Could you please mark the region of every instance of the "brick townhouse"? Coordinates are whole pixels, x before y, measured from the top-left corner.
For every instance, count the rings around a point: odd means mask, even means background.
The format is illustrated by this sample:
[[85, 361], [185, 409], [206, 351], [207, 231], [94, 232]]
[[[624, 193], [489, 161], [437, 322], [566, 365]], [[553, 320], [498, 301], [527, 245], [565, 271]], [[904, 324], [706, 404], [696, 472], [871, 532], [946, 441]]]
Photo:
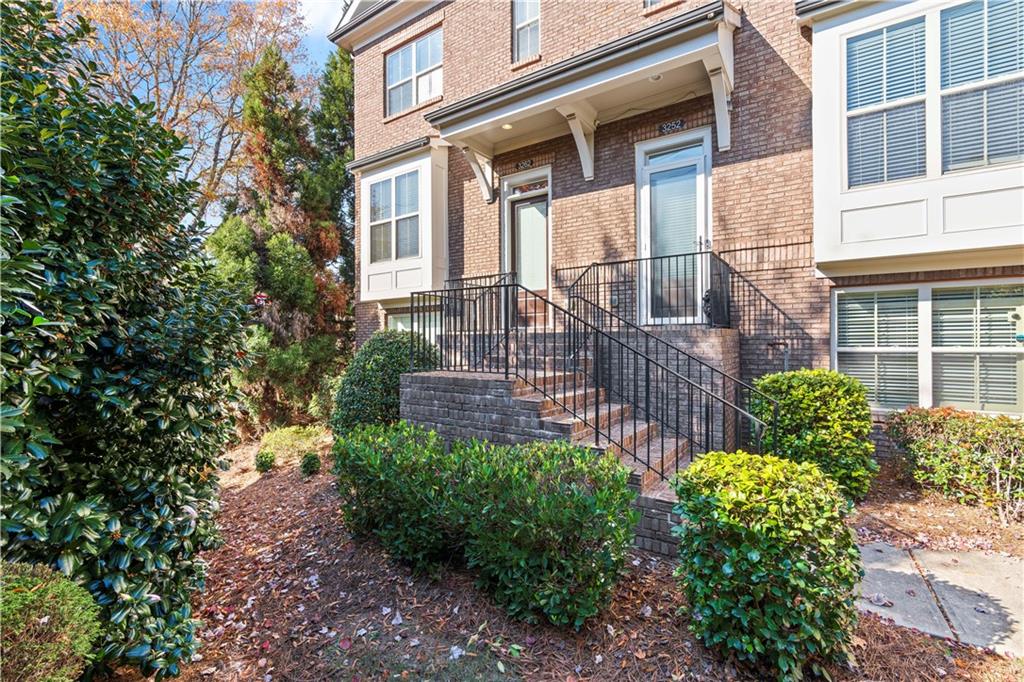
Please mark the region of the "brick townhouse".
[[[514, 272], [518, 287], [551, 309], [531, 322], [555, 334], [566, 323], [558, 315], [584, 316], [587, 330], [615, 318], [613, 343], [629, 345], [619, 353], [649, 353], [652, 336], [742, 382], [784, 367], [833, 367], [862, 379], [878, 412], [918, 403], [1019, 414], [1024, 410], [1024, 8], [1022, 0], [851, 2], [839, 0], [447, 0], [354, 0], [330, 39], [354, 55], [356, 218], [357, 287], [356, 336], [360, 343], [377, 329], [415, 327], [412, 293], [450, 289]], [[673, 377], [671, 347], [652, 361]], [[623, 328], [645, 337], [645, 349], [621, 336]], [[455, 336], [435, 329], [419, 329], [445, 342]], [[580, 300], [601, 315], [581, 313]]]

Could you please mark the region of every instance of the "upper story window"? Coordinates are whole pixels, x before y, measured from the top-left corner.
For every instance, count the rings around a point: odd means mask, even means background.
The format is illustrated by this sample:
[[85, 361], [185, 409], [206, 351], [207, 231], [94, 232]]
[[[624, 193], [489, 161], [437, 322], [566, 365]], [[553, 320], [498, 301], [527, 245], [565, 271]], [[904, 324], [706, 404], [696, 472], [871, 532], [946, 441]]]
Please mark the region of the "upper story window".
[[[851, 37], [846, 40], [846, 134], [847, 186], [851, 188], [948, 172], [966, 168], [1019, 160], [1024, 154], [1024, 0], [976, 0]], [[925, 30], [930, 21], [938, 21], [937, 31]], [[928, 140], [929, 129], [939, 138]]]
[[1024, 80], [1018, 79], [1024, 67], [1024, 3], [1020, 0], [979, 0], [941, 11], [941, 52], [942, 172], [1021, 159], [1024, 144]]
[[921, 176], [926, 172], [925, 121], [925, 20], [921, 17], [914, 20], [866, 33], [848, 40], [846, 50], [848, 181], [850, 187]]
[[370, 251], [370, 264], [375, 263], [419, 256], [420, 250], [419, 209], [419, 171], [408, 172], [370, 184], [370, 223], [369, 227]]
[[387, 115], [394, 115], [436, 97], [442, 94], [443, 69], [442, 64], [442, 30], [440, 28], [387, 54], [386, 59]]
[[513, 27], [513, 56], [515, 62], [519, 62], [539, 54], [540, 20], [540, 13], [539, 0], [513, 0], [512, 5]]

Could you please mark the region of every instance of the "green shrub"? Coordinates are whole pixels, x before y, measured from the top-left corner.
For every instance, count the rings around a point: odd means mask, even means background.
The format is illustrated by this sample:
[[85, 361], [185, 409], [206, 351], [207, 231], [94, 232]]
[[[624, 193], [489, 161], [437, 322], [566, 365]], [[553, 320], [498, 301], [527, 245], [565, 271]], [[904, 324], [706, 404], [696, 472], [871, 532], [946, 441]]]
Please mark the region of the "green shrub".
[[93, 644], [100, 632], [99, 609], [88, 591], [56, 572], [42, 565], [4, 563], [0, 568], [0, 655], [4, 679], [13, 682], [72, 682], [79, 677], [90, 657]]
[[251, 301], [257, 289], [258, 259], [255, 233], [239, 216], [231, 215], [226, 217], [205, 242], [205, 246], [216, 259], [216, 273], [224, 281], [237, 288], [247, 301]]
[[[755, 383], [756, 388], [778, 401], [777, 435], [767, 428], [763, 445], [764, 451], [799, 462], [813, 461], [821, 471], [837, 482], [844, 494], [853, 499], [860, 499], [866, 494], [879, 467], [872, 457], [874, 446], [869, 438], [872, 426], [871, 413], [864, 387], [858, 380], [835, 371], [804, 369], [762, 376]], [[773, 421], [772, 404], [755, 398], [753, 408], [755, 415], [771, 425]]]
[[261, 473], [265, 473], [270, 471], [276, 466], [276, 455], [273, 451], [266, 449], [261, 449], [256, 453], [254, 464], [257, 471]]
[[318, 425], [312, 425], [304, 426], [297, 425], [275, 429], [262, 436], [259, 448], [269, 450], [287, 460], [297, 457], [301, 454], [316, 448], [317, 444], [326, 438], [327, 433], [325, 429]]
[[315, 452], [311, 451], [304, 454], [300, 463], [300, 470], [302, 474], [308, 477], [319, 473], [321, 469], [321, 461], [319, 455]]
[[[335, 398], [335, 407], [331, 424], [335, 432], [340, 434], [360, 424], [386, 424], [396, 421], [399, 417], [400, 400], [399, 395], [400, 375], [410, 371], [410, 348], [414, 337], [412, 332], [389, 330], [382, 330], [377, 332], [359, 348], [348, 365]], [[416, 345], [416, 370], [429, 369], [436, 365], [437, 351], [433, 344], [420, 339]]]
[[676, 570], [691, 610], [690, 628], [709, 647], [722, 647], [742, 659], [774, 668], [779, 679], [800, 679], [806, 663], [817, 673], [825, 660], [846, 660], [856, 622], [855, 589], [861, 575], [858, 550], [844, 519], [851, 507], [838, 488], [811, 463], [797, 463], [772, 456], [717, 452], [709, 453], [681, 473], [673, 483], [679, 500], [675, 510], [683, 522], [673, 530], [679, 536], [681, 565]]
[[72, 55], [88, 40], [89, 29], [82, 24], [58, 25], [52, 2], [7, 2], [0, 17], [0, 136], [4, 144], [0, 220], [0, 313], [3, 353], [0, 383], [2, 430], [2, 547], [5, 560], [54, 566], [93, 594], [104, 625], [94, 661], [138, 665], [145, 674], [176, 675], [197, 649], [191, 603], [206, 579], [200, 551], [216, 546], [217, 471], [223, 446], [233, 434], [230, 373], [243, 365], [242, 332], [248, 313], [237, 292], [223, 287], [202, 250], [203, 224], [191, 218], [195, 186], [180, 169], [183, 141], [154, 120], [152, 104], [112, 101], [103, 94], [102, 73]]
[[315, 419], [326, 424], [330, 420], [333, 408], [334, 399], [340, 388], [343, 374], [323, 375], [318, 382], [316, 390], [311, 395], [306, 411]]
[[286, 306], [310, 313], [316, 304], [317, 292], [314, 267], [309, 254], [303, 246], [295, 242], [289, 234], [281, 232], [273, 235], [266, 243], [267, 259], [265, 277], [268, 293], [272, 300], [278, 301]]
[[612, 457], [597, 457], [589, 450], [564, 443], [538, 443], [521, 447], [496, 446], [480, 442], [454, 443], [448, 453], [438, 435], [400, 421], [389, 426], [359, 426], [338, 439], [334, 451], [346, 524], [352, 531], [375, 535], [392, 554], [420, 570], [434, 572], [444, 563], [464, 560], [479, 571], [480, 580], [513, 615], [534, 621], [540, 613], [553, 623], [579, 626], [607, 602], [632, 541], [636, 516], [630, 505], [635, 495], [627, 487], [628, 471]]
[[981, 504], [995, 508], [1003, 522], [1024, 519], [1024, 422], [1005, 416], [990, 416], [949, 408], [912, 408], [890, 414], [886, 423], [886, 433], [906, 451], [909, 466], [916, 480], [950, 498], [966, 504]]
[[464, 483], [466, 499], [480, 501], [468, 518], [467, 564], [479, 570], [481, 582], [489, 587], [512, 615], [534, 622], [539, 612], [555, 625], [572, 625], [577, 629], [607, 603], [633, 541], [637, 513], [630, 506], [636, 495], [628, 488], [628, 471], [612, 456], [596, 456], [591, 450], [564, 442], [539, 442], [514, 448], [489, 447], [474, 443], [452, 449], [456, 457], [463, 456], [475, 465]]
[[391, 554], [409, 563], [418, 571], [434, 572], [438, 566], [460, 555], [465, 537], [465, 510], [458, 486], [466, 474], [467, 462], [446, 454], [444, 443], [436, 434], [404, 422], [386, 426], [372, 425], [358, 428], [337, 440], [334, 451], [344, 518], [352, 532], [375, 535]]

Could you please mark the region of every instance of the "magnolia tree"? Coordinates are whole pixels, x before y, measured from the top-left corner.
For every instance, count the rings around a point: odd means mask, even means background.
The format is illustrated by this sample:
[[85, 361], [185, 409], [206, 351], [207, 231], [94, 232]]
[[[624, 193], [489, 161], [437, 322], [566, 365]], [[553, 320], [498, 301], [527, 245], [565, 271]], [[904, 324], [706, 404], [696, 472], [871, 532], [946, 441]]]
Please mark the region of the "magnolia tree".
[[197, 223], [190, 219], [197, 185], [183, 176], [184, 142], [156, 119], [156, 105], [105, 93], [98, 67], [73, 56], [92, 34], [84, 19], [60, 26], [50, 2], [8, 1], [0, 17], [0, 137], [3, 147], [0, 267], [2, 342], [2, 544], [4, 559], [52, 565], [87, 588], [102, 609], [103, 627], [97, 661], [128, 661], [159, 677], [176, 673], [197, 649], [190, 600], [205, 581], [199, 551], [214, 546], [218, 455], [231, 433], [231, 374], [244, 365], [243, 330], [249, 313], [234, 291], [225, 288], [204, 257]]

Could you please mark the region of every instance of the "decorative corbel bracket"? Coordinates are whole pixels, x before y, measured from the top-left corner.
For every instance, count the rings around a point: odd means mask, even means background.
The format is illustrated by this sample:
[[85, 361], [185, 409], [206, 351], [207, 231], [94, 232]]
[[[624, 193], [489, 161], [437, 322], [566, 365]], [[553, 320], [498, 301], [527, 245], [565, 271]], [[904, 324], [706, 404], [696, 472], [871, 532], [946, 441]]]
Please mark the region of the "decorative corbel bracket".
[[476, 178], [484, 201], [489, 204], [495, 202], [495, 194], [492, 181], [492, 155], [471, 146], [466, 145], [460, 147]]
[[557, 111], [565, 117], [575, 142], [580, 160], [583, 177], [587, 181], [592, 181], [594, 176], [594, 133], [597, 123], [596, 112], [592, 106], [585, 102], [580, 102], [569, 105], [558, 106]]

